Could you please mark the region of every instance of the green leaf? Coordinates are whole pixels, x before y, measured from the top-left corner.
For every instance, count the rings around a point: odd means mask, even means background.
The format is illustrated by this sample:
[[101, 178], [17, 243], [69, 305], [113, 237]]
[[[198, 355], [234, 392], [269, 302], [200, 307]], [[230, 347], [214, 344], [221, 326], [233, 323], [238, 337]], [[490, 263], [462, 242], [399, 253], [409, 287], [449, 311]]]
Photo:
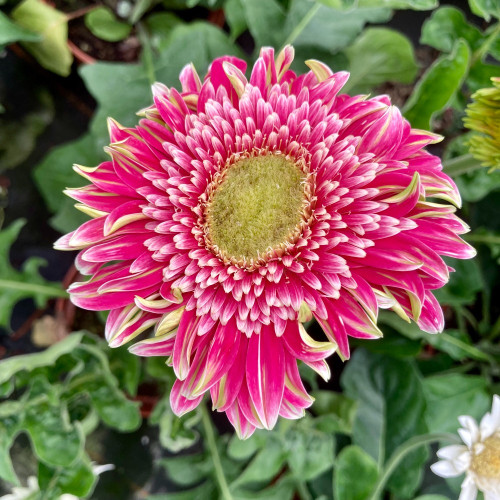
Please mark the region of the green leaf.
[[173, 368], [167, 365], [165, 358], [161, 357], [150, 357], [146, 359], [146, 372], [149, 376], [153, 378], [162, 380], [167, 382], [169, 386], [173, 385], [176, 379]]
[[356, 402], [342, 394], [331, 391], [319, 390], [310, 394], [316, 399], [312, 408], [313, 412], [320, 416], [328, 416], [333, 425], [330, 428], [330, 432], [338, 432], [347, 434], [351, 434], [356, 411]]
[[449, 331], [447, 330], [439, 334], [431, 334], [424, 332], [414, 323], [407, 323], [393, 313], [382, 312], [380, 319], [381, 323], [387, 324], [405, 336], [411, 339], [420, 339], [429, 344], [446, 353], [454, 359], [459, 359], [470, 358], [485, 361], [489, 360], [489, 356], [474, 346], [470, 344], [470, 339], [460, 334], [457, 335], [454, 330]]
[[438, 0], [357, 0], [316, 0], [317, 2], [336, 9], [346, 9], [374, 7], [378, 7], [382, 5], [387, 8], [396, 9], [430, 10], [435, 8], [438, 4]]
[[463, 174], [455, 179], [457, 185], [464, 200], [471, 202], [476, 202], [481, 200], [486, 197], [489, 193], [500, 189], [500, 170], [496, 170], [488, 174], [488, 168], [482, 168]]
[[[493, 24], [490, 28], [486, 30], [485, 34], [488, 38], [492, 37], [493, 39], [488, 47], [487, 52], [493, 56], [497, 61], [500, 61], [500, 26], [497, 24]], [[485, 41], [486, 46], [489, 41]], [[498, 66], [496, 66], [496, 67], [498, 72]]]
[[481, 271], [477, 260], [460, 260], [450, 258], [446, 260], [448, 265], [455, 269], [455, 272], [450, 273], [450, 280], [446, 286], [440, 289], [435, 291], [435, 296], [441, 304], [447, 304], [457, 306], [474, 303], [477, 293], [481, 291], [483, 287], [483, 283], [481, 275]]
[[[347, 396], [357, 400], [359, 404], [353, 430], [353, 441], [376, 460], [380, 468], [392, 454], [396, 448], [409, 438], [425, 432], [426, 428], [424, 421], [425, 402], [419, 375], [412, 361], [395, 359], [387, 356], [376, 355], [359, 348], [352, 357], [342, 375], [341, 382]], [[396, 495], [407, 498], [413, 495], [421, 479], [421, 468], [427, 457], [427, 451], [421, 448], [412, 452], [398, 468], [389, 483], [389, 487]]]
[[31, 439], [36, 454], [41, 461], [53, 466], [66, 467], [71, 466], [83, 452], [84, 442], [84, 435], [78, 424], [70, 422], [66, 407], [57, 400], [56, 390], [45, 379], [37, 378], [33, 382], [27, 397], [25, 414], [22, 423], [23, 428], [27, 431]]
[[110, 369], [119, 382], [120, 388], [127, 391], [129, 395], [135, 396], [137, 392], [137, 388], [140, 380], [141, 368], [140, 358], [130, 353], [124, 345], [123, 347], [110, 349], [108, 354]]
[[[125, 126], [136, 126], [138, 119], [135, 113], [139, 110], [151, 104], [152, 96], [149, 83], [144, 67], [139, 64], [133, 64], [102, 62], [80, 67], [79, 72], [88, 90], [99, 104], [98, 110], [94, 115], [91, 125], [91, 130], [94, 135], [93, 139], [94, 145], [91, 149], [92, 153], [99, 151], [109, 143], [107, 128], [107, 118], [111, 117]], [[117, 85], [121, 90], [117, 93]]]
[[[333, 9], [324, 6], [320, 7], [309, 22], [300, 33], [294, 34], [297, 29], [314, 4], [300, 0], [291, 0], [290, 7], [286, 19], [285, 28], [286, 38], [297, 47], [304, 46], [322, 49], [332, 53], [344, 48], [354, 41], [367, 22], [375, 23], [388, 21], [393, 13], [387, 8], [374, 8], [354, 9], [346, 12]], [[286, 42], [284, 37], [278, 46]]]
[[36, 103], [32, 109], [26, 114], [20, 116], [15, 120], [0, 117], [0, 172], [16, 167], [26, 160], [33, 151], [36, 145], [36, 139], [54, 119], [54, 104], [51, 94], [45, 89], [35, 90], [31, 91], [34, 95]]
[[83, 332], [75, 332], [40, 353], [27, 354], [13, 357], [0, 361], [0, 383], [6, 382], [19, 372], [23, 370], [30, 371], [40, 367], [49, 366], [53, 365], [57, 359], [65, 354], [70, 353], [79, 345], [83, 336]]
[[14, 381], [11, 377], [11, 379], [5, 381], [1, 383], [0, 384], [0, 398], [6, 398], [10, 396], [14, 389]]
[[[0, 419], [0, 477], [4, 480], [15, 484], [19, 484], [19, 481], [13, 467], [12, 461], [10, 455], [10, 449], [19, 430], [19, 411], [17, 415], [6, 417], [2, 415]], [[9, 402], [0, 404], [0, 413], [1, 415], [2, 408]]]
[[11, 246], [17, 238], [22, 227], [26, 223], [23, 219], [14, 222], [8, 227], [0, 231], [0, 326], [10, 328], [10, 319], [14, 306], [19, 300], [27, 298], [32, 298], [38, 307], [43, 307], [46, 303], [48, 299], [56, 297], [67, 297], [66, 292], [61, 288], [59, 284], [44, 279], [39, 273], [40, 266], [44, 265], [45, 261], [39, 258], [33, 257], [25, 261], [20, 271], [13, 268], [9, 261], [9, 252]]
[[307, 485], [313, 496], [314, 500], [326, 500], [333, 499], [333, 489], [334, 485], [332, 479], [332, 475], [331, 471], [327, 471], [313, 480], [309, 481]]
[[228, 24], [230, 28], [231, 38], [232, 40], [236, 40], [247, 28], [247, 23], [245, 15], [245, 12], [242, 0], [227, 0], [224, 6], [224, 11], [226, 18]]
[[432, 495], [425, 495], [417, 497], [415, 500], [449, 500], [449, 498], [441, 495], [436, 495], [430, 494]]
[[180, 492], [164, 494], [151, 495], [146, 498], [146, 500], [215, 500], [219, 498], [218, 494], [216, 493], [215, 486], [212, 482], [208, 481], [195, 488], [188, 490]]
[[455, 374], [439, 375], [426, 378], [423, 383], [424, 393], [427, 403], [427, 408], [425, 414], [425, 419], [431, 432], [456, 432], [459, 425], [457, 418], [461, 415], [469, 415], [479, 420], [489, 409], [491, 405], [491, 399], [487, 390], [487, 382], [482, 376]]
[[203, 455], [200, 454], [196, 455], [188, 455], [165, 458], [159, 462], [166, 469], [169, 476], [176, 484], [183, 486], [189, 486], [198, 483], [207, 477], [213, 467], [210, 459]]
[[435, 114], [445, 108], [451, 101], [456, 92], [460, 87], [467, 73], [470, 53], [467, 43], [463, 40], [459, 40], [455, 45], [453, 52], [448, 56], [441, 56], [426, 72], [416, 86], [412, 95], [407, 102], [404, 108], [405, 116], [415, 128], [428, 129]]
[[[154, 62], [156, 79], [168, 85], [179, 87], [178, 75], [187, 62], [192, 62], [202, 79], [210, 63], [217, 57], [224, 55], [242, 56], [241, 52], [222, 30], [206, 22], [194, 22], [189, 24], [179, 24], [173, 29], [168, 41], [159, 56]], [[193, 52], [194, 45], [198, 49]]]
[[[89, 216], [76, 209], [74, 200], [65, 197], [60, 207], [53, 217], [49, 219], [50, 226], [61, 233], [67, 233], [72, 231], [79, 227], [80, 225], [89, 220]], [[83, 184], [80, 180], [79, 185]]]
[[479, 60], [473, 63], [468, 74], [466, 81], [466, 83], [471, 92], [475, 92], [482, 88], [491, 87], [491, 77], [499, 74], [499, 66], [491, 64], [484, 63]]
[[92, 33], [96, 37], [109, 42], [118, 42], [128, 37], [132, 28], [129, 24], [119, 21], [111, 9], [105, 6], [101, 6], [92, 10], [85, 15], [85, 25]]
[[96, 147], [96, 139], [90, 134], [85, 134], [78, 140], [53, 148], [35, 168], [33, 174], [34, 180], [49, 210], [58, 215], [50, 221], [53, 227], [63, 233], [72, 231], [85, 221], [88, 220], [88, 216], [73, 208], [75, 202], [66, 196], [62, 191], [67, 188], [81, 186], [89, 183], [71, 168], [74, 163], [87, 166], [93, 166], [99, 162], [100, 156]]
[[281, 477], [275, 484], [258, 491], [249, 491], [240, 489], [236, 489], [233, 496], [234, 500], [292, 500], [294, 497], [294, 493], [296, 489], [296, 480], [288, 475], [286, 475]]
[[129, 432], [137, 429], [141, 423], [141, 418], [139, 410], [139, 403], [131, 401], [117, 388], [115, 380], [108, 376], [104, 376], [101, 378], [88, 383], [84, 387], [89, 394], [95, 409], [102, 421], [107, 425], [122, 432]]
[[169, 401], [168, 393], [164, 398], [159, 401], [155, 407], [150, 417], [149, 422], [154, 425], [159, 425], [160, 429], [160, 443], [168, 450], [175, 453], [192, 446], [199, 440], [199, 432], [194, 428], [199, 422], [201, 417], [199, 412], [192, 412], [182, 416], [178, 417], [172, 412]]
[[31, 31], [39, 34], [43, 39], [39, 42], [23, 42], [27, 50], [30, 51], [42, 66], [62, 76], [68, 76], [70, 72], [73, 58], [67, 44], [68, 23], [66, 15], [58, 11], [41, 0], [25, 0], [16, 7], [12, 13], [12, 17], [18, 25]]
[[334, 480], [335, 498], [338, 500], [366, 500], [374, 487], [378, 477], [378, 469], [377, 464], [374, 459], [359, 447], [354, 445], [345, 447], [337, 457], [334, 472]]
[[422, 348], [422, 343], [418, 340], [412, 339], [406, 336], [402, 336], [399, 332], [395, 331], [391, 328], [383, 328], [384, 337], [378, 342], [372, 342], [360, 339], [353, 339], [352, 346], [360, 346], [365, 348], [374, 353], [384, 354], [393, 357], [401, 358], [414, 357], [418, 355]]
[[41, 40], [41, 36], [38, 34], [24, 28], [12, 22], [4, 13], [0, 12], [0, 49], [9, 44], [19, 41], [26, 41], [35, 42]]
[[253, 434], [250, 438], [243, 440], [239, 439], [237, 435], [233, 435], [229, 442], [227, 453], [231, 459], [240, 460], [247, 460], [266, 444], [268, 439], [273, 434], [269, 433], [260, 433], [258, 432]]
[[90, 460], [85, 455], [70, 467], [61, 467], [55, 468], [47, 466], [43, 462], [39, 462], [38, 473], [38, 481], [41, 492], [45, 492], [52, 495], [56, 494], [61, 495], [65, 494], [69, 495], [73, 495], [79, 498], [84, 498], [92, 492], [97, 481], [97, 479], [93, 472]]
[[[294, 476], [306, 481], [313, 479], [333, 466], [335, 447], [333, 435], [320, 432], [310, 426], [306, 420], [302, 420], [300, 424], [293, 427], [286, 433], [286, 447], [289, 451], [288, 458], [288, 463]], [[267, 448], [263, 450], [265, 452]]]
[[387, 7], [393, 9], [402, 9], [425, 10], [429, 10], [433, 9], [438, 6], [438, 0], [383, 0], [382, 2], [379, 0], [359, 0], [358, 7], [373, 7], [380, 6], [382, 3], [384, 7]]
[[500, 6], [497, 0], [469, 0], [469, 5], [472, 12], [477, 15], [484, 18], [489, 22], [492, 16], [500, 19]]
[[276, 476], [288, 458], [288, 452], [284, 450], [280, 443], [274, 440], [269, 440], [265, 448], [258, 452], [238, 478], [232, 483], [231, 488], [240, 487], [247, 484], [267, 482]]
[[350, 77], [344, 90], [353, 93], [363, 93], [369, 91], [379, 84], [390, 81], [392, 82], [411, 83], [417, 74], [417, 66], [412, 45], [408, 38], [398, 32], [384, 28], [367, 28], [345, 52], [349, 60]]
[[444, 6], [433, 12], [432, 16], [425, 22], [422, 28], [422, 34], [420, 39], [420, 43], [429, 45], [443, 52], [451, 52], [457, 41], [461, 38], [468, 42], [471, 49], [474, 50], [481, 44], [482, 38], [482, 34], [480, 30], [474, 26], [468, 23], [462, 11], [454, 7]]
[[283, 29], [285, 21], [285, 13], [283, 7], [275, 0], [240, 0], [249, 30], [253, 37], [257, 47], [268, 46], [280, 47], [283, 43]]
[[83, 392], [88, 393], [95, 410], [102, 421], [107, 425], [122, 432], [129, 432], [138, 428], [141, 422], [141, 418], [139, 410], [139, 403], [129, 400], [119, 388], [117, 380], [111, 370], [106, 353], [101, 346], [105, 347], [106, 352], [109, 348], [102, 342], [96, 343], [92, 337], [86, 337], [87, 343], [79, 348], [87, 355], [82, 358], [84, 365], [84, 369], [71, 377], [69, 382], [70, 394], [77, 394]]
[[156, 51], [160, 53], [168, 46], [170, 35], [175, 27], [183, 22], [179, 17], [169, 12], [160, 12], [148, 16], [145, 22], [148, 29], [151, 45]]

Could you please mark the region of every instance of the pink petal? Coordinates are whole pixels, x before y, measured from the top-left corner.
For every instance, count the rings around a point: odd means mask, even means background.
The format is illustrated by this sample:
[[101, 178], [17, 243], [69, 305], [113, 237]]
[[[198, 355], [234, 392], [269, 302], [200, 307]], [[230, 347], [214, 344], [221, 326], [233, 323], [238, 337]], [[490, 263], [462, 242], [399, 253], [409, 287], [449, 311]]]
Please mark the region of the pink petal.
[[249, 438], [254, 432], [256, 428], [254, 425], [250, 423], [241, 410], [239, 406], [238, 401], [234, 401], [234, 402], [226, 411], [227, 416], [229, 420], [235, 429], [237, 434], [240, 439], [244, 440]]
[[181, 318], [176, 337], [174, 347], [172, 359], [174, 371], [178, 379], [183, 380], [187, 377], [191, 364], [191, 356], [194, 342], [196, 338], [199, 320], [195, 310], [185, 310]]
[[295, 321], [288, 321], [284, 335], [282, 337], [285, 343], [287, 351], [294, 357], [303, 361], [316, 361], [330, 356], [336, 349], [336, 345], [329, 342], [318, 342], [311, 338], [300, 324]]
[[288, 418], [301, 418], [304, 413], [304, 409], [310, 407], [314, 400], [315, 399], [308, 395], [302, 383], [296, 361], [293, 356], [285, 352], [285, 361], [286, 365], [285, 378], [285, 388], [279, 415], [285, 416]]
[[234, 362], [225, 375], [221, 378], [219, 382], [213, 385], [210, 390], [214, 409], [218, 409], [220, 411], [226, 411], [233, 403], [238, 396], [243, 382], [245, 373], [242, 367], [246, 363], [248, 340], [246, 337], [241, 336], [239, 350], [234, 358]]
[[193, 399], [188, 399], [183, 396], [180, 391], [181, 390], [182, 382], [178, 380], [176, 380], [173, 385], [170, 394], [170, 405], [174, 414], [180, 417], [196, 408], [199, 405], [203, 398], [203, 395]]
[[249, 339], [246, 366], [246, 374], [248, 390], [260, 420], [267, 429], [272, 429], [276, 423], [278, 416], [284, 389], [285, 374], [283, 344], [281, 339], [277, 337], [273, 327], [269, 325], [263, 327], [260, 334], [254, 335]]
[[129, 347], [129, 351], [133, 354], [146, 357], [155, 356], [168, 357], [172, 355], [174, 345], [175, 341], [176, 331], [172, 331], [165, 335], [159, 337], [155, 337], [138, 342]]
[[236, 328], [236, 321], [232, 321], [226, 325], [219, 325], [215, 331], [211, 340], [208, 350], [206, 364], [200, 375], [194, 388], [191, 394], [195, 397], [203, 393], [219, 381], [230, 369], [239, 351], [240, 340], [242, 335]]
[[444, 319], [442, 310], [436, 298], [432, 294], [431, 292], [426, 292], [426, 299], [423, 305], [421, 314], [417, 324], [423, 330], [429, 333], [440, 333], [444, 328]]
[[199, 77], [192, 63], [185, 65], [180, 74], [179, 79], [182, 85], [183, 92], [190, 93], [198, 93], [201, 88], [201, 82]]

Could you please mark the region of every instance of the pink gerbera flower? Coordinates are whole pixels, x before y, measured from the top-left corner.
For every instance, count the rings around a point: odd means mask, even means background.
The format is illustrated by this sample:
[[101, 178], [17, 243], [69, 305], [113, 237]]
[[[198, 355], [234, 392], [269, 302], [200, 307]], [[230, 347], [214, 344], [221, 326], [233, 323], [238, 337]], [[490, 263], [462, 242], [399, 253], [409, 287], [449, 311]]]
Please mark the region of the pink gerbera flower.
[[[468, 227], [453, 214], [461, 199], [452, 180], [442, 172], [441, 160], [422, 149], [440, 136], [412, 128], [386, 96], [377, 97], [337, 95], [349, 76], [346, 72], [334, 73], [320, 61], [307, 61], [310, 71], [298, 77], [289, 67], [293, 59], [293, 47], [286, 47], [275, 60], [273, 49], [264, 47], [247, 81], [245, 61], [230, 57], [216, 58], [202, 82], [191, 64], [181, 71], [182, 93], [161, 84], [153, 85], [154, 105], [142, 111], [139, 126], [127, 129], [110, 120], [111, 145], [106, 149], [112, 158], [95, 168], [76, 166], [75, 170], [93, 183], [83, 188], [66, 190], [93, 219], [55, 243], [62, 250], [81, 249], [76, 261], [78, 269], [92, 278], [69, 287], [74, 304], [92, 310], [111, 310], [106, 325], [106, 339], [115, 348], [154, 326], [154, 336], [133, 345], [129, 350], [141, 356], [165, 356], [178, 377], [171, 391], [171, 407], [179, 415], [196, 407], [209, 390], [215, 410], [224, 411], [240, 436], [247, 437], [257, 428], [273, 428], [279, 416], [298, 419], [312, 402], [301, 381], [297, 361], [305, 362], [327, 380], [330, 374], [325, 359], [337, 349], [344, 360], [349, 357], [348, 337], [373, 338], [382, 336], [376, 324], [378, 308], [390, 308], [430, 333], [443, 329], [443, 312], [430, 290], [443, 286], [449, 279], [449, 269], [439, 255], [470, 259], [476, 252], [456, 235], [466, 232]], [[312, 339], [301, 324], [314, 316], [327, 335], [324, 343]]]

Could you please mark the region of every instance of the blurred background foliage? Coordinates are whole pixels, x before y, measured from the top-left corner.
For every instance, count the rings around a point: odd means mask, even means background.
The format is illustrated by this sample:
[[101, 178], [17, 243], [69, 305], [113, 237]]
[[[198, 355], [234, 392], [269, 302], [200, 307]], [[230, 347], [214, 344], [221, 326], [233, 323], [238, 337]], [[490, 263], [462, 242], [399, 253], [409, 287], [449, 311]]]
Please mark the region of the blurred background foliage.
[[[52, 500], [68, 493], [78, 498], [115, 499], [247, 499], [442, 500], [457, 498], [460, 481], [439, 479], [429, 472], [434, 447], [407, 445], [426, 433], [454, 432], [461, 413], [480, 418], [490, 407], [491, 395], [500, 392], [499, 302], [500, 214], [500, 170], [489, 173], [468, 152], [469, 133], [463, 126], [464, 109], [472, 94], [500, 74], [500, 3], [495, 0], [377, 0], [111, 0], [99, 4], [91, 0], [0, 0], [0, 221], [0, 287], [0, 371], [0, 493], [33, 478], [29, 498]], [[380, 315], [385, 338], [376, 342], [358, 341], [352, 359], [344, 365], [336, 358], [330, 359], [332, 379], [327, 385], [304, 366], [300, 368], [317, 401], [302, 421], [281, 421], [273, 432], [260, 431], [245, 442], [235, 438], [222, 415], [210, 415], [206, 407], [177, 419], [169, 408], [168, 393], [175, 376], [160, 358], [140, 360], [123, 349], [110, 350], [102, 339], [104, 315], [74, 309], [63, 290], [76, 276], [71, 255], [54, 252], [50, 246], [60, 233], [72, 230], [85, 219], [61, 190], [83, 184], [70, 166], [74, 163], [92, 166], [105, 159], [103, 148], [108, 142], [106, 119], [109, 115], [127, 127], [136, 124], [135, 112], [151, 103], [150, 85], [157, 80], [174, 87], [181, 67], [191, 61], [202, 75], [213, 58], [230, 53], [252, 62], [263, 44], [278, 49], [289, 42], [296, 46], [295, 70], [303, 72], [306, 58], [322, 59], [334, 69], [352, 72], [345, 90], [351, 93], [388, 93], [415, 127], [433, 129], [446, 138], [431, 151], [442, 156], [446, 172], [456, 180], [464, 200], [461, 216], [472, 226], [465, 238], [479, 250], [476, 260], [448, 262], [455, 270], [449, 284], [437, 294], [447, 320], [447, 329], [441, 335], [430, 336], [392, 314]], [[386, 472], [392, 457], [405, 455], [393, 474]], [[111, 463], [115, 470], [104, 472], [97, 465]], [[220, 489], [222, 473], [230, 489]], [[319, 327], [309, 326], [315, 336]]]

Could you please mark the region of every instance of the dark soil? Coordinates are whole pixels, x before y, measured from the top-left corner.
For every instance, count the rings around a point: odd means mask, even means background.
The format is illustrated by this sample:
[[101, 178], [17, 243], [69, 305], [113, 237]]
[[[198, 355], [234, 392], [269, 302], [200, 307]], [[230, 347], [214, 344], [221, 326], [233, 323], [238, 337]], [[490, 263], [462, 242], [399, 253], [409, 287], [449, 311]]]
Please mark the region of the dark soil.
[[[105, 61], [134, 62], [138, 60], [140, 49], [140, 41], [134, 33], [126, 39], [120, 42], [107, 42], [96, 37], [86, 28], [83, 17], [69, 21], [69, 27], [68, 36], [72, 43], [85, 54], [96, 60]], [[78, 52], [74, 52], [75, 58], [81, 58]]]

